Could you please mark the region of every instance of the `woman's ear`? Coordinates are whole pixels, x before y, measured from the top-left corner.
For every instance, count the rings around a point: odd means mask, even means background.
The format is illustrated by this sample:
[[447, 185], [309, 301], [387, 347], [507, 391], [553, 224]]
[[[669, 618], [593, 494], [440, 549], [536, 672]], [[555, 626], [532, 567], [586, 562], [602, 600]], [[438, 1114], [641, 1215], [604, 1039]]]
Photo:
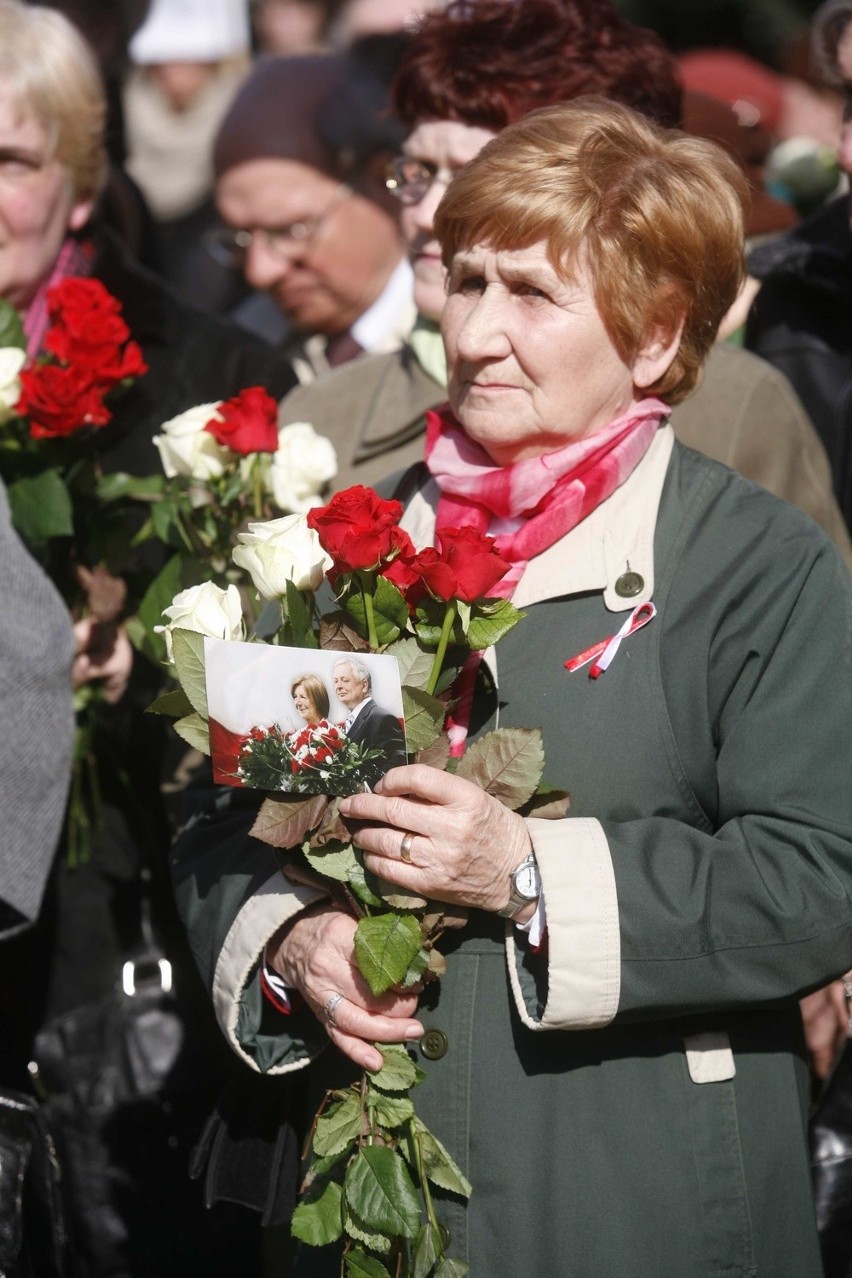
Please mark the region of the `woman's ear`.
[[671, 322], [654, 324], [649, 336], [635, 358], [632, 367], [634, 385], [641, 391], [654, 385], [662, 378], [672, 363], [678, 351], [686, 317], [681, 315], [672, 329]]
[[80, 198], [75, 201], [71, 208], [68, 218], [68, 228], [72, 231], [80, 231], [86, 226], [93, 212], [94, 202], [94, 198]]

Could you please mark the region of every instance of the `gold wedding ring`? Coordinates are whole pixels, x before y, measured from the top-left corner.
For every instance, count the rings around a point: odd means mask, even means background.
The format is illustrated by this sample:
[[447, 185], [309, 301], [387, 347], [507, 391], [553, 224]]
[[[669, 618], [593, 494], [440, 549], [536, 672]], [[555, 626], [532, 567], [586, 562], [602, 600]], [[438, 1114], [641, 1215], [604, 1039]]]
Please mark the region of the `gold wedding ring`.
[[412, 862], [411, 849], [415, 834], [408, 832], [403, 835], [400, 847], [400, 857], [402, 861], [409, 864]]

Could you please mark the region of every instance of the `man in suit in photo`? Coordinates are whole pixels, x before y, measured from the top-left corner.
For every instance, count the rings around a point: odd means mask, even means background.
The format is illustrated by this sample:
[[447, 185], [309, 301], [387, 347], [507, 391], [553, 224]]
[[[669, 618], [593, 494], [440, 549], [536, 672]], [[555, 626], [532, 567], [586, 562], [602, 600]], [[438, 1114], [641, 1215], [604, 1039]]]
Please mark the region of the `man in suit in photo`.
[[371, 787], [388, 769], [406, 764], [406, 753], [404, 733], [397, 717], [379, 708], [372, 696], [372, 680], [368, 666], [354, 655], [340, 658], [333, 667], [333, 679], [335, 694], [347, 711], [342, 730], [351, 741], [382, 750], [384, 757], [376, 765], [375, 776], [370, 779]]

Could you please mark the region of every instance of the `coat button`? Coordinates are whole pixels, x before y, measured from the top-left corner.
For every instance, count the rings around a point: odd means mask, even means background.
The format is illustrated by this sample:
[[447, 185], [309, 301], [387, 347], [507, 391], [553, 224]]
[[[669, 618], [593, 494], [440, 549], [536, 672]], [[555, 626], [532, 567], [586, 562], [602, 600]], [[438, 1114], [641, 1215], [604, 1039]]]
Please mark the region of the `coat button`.
[[423, 1056], [429, 1060], [438, 1060], [444, 1056], [448, 1049], [448, 1038], [444, 1030], [432, 1028], [426, 1031], [420, 1041], [420, 1048]]
[[629, 571], [619, 576], [615, 583], [615, 591], [618, 596], [624, 598], [630, 598], [636, 596], [643, 590], [645, 584], [644, 579], [641, 575], [635, 572]]

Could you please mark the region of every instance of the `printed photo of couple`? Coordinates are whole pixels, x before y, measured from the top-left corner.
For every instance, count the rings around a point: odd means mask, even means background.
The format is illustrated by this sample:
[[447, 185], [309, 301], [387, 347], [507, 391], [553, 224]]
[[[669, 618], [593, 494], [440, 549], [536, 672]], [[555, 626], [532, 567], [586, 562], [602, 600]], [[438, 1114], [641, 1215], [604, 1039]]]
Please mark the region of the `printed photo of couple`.
[[399, 668], [393, 656], [279, 647], [206, 638], [204, 648], [213, 778], [221, 784], [294, 794], [344, 795], [373, 788], [386, 771], [407, 762]]

